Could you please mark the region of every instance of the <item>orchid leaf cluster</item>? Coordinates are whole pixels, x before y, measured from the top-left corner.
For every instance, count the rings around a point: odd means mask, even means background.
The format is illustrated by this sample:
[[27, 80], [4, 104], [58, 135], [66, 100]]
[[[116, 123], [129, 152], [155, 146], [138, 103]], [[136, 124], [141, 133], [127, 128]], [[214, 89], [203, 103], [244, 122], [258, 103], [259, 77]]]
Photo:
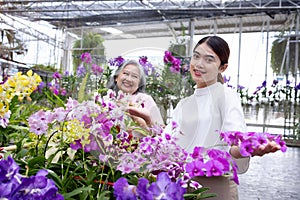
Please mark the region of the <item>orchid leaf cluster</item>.
[[192, 94], [194, 90], [194, 84], [191, 77], [189, 71], [188, 73], [189, 68], [189, 64], [186, 58], [176, 57], [173, 53], [169, 51], [165, 51], [163, 56], [163, 60], [164, 65], [156, 68], [157, 69], [155, 72], [148, 76], [147, 83], [146, 91], [152, 96], [160, 107], [161, 112], [163, 116], [163, 118], [167, 123], [167, 117], [168, 119], [167, 112], [171, 107], [175, 107], [179, 100], [183, 98]]

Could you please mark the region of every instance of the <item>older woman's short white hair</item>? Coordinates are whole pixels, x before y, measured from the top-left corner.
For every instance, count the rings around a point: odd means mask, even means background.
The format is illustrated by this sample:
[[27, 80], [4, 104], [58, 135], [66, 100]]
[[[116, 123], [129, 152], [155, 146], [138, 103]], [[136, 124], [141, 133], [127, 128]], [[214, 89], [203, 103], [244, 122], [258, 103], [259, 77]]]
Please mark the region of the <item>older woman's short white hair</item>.
[[116, 79], [122, 70], [129, 64], [134, 65], [138, 67], [140, 74], [140, 78], [139, 85], [138, 89], [132, 94], [135, 94], [139, 92], [145, 92], [146, 84], [146, 75], [142, 66], [137, 61], [133, 60], [126, 60], [121, 66], [117, 68], [114, 74], [114, 75], [111, 76], [110, 79], [107, 84], [107, 88], [110, 89], [115, 90], [113, 91], [118, 92], [119, 90], [118, 85], [117, 87]]

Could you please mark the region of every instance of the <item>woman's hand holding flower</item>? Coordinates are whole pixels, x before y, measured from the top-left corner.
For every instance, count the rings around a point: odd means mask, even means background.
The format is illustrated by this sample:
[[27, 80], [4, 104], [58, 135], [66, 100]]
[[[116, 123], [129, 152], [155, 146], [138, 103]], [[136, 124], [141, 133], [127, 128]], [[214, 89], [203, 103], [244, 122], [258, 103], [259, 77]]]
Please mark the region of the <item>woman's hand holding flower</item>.
[[233, 157], [238, 158], [253, 156], [262, 156], [266, 154], [275, 152], [279, 150], [283, 152], [285, 152], [287, 148], [285, 142], [281, 139], [281, 135], [279, 135], [275, 136], [267, 133], [247, 132], [249, 133], [235, 132], [224, 132], [220, 133], [222, 139], [230, 146], [231, 146], [230, 153]]
[[281, 149], [280, 145], [278, 144], [274, 141], [268, 141], [267, 144], [261, 145], [253, 151], [252, 156], [262, 156], [269, 153], [273, 153]]
[[150, 113], [145, 111], [145, 110], [132, 106], [129, 106], [127, 110], [128, 112], [135, 122], [137, 122], [141, 127], [146, 128], [150, 125], [151, 125], [151, 120]]

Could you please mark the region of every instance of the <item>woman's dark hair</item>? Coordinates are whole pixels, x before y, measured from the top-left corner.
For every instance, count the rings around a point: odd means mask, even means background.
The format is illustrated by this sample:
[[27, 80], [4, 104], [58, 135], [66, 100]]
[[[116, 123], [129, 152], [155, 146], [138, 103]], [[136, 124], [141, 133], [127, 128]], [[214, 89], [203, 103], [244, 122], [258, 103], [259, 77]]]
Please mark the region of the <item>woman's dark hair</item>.
[[140, 74], [140, 78], [139, 85], [138, 89], [132, 94], [135, 94], [139, 92], [145, 92], [146, 84], [146, 76], [144, 70], [138, 62], [134, 60], [126, 60], [121, 66], [117, 68], [114, 74], [114, 75], [111, 76], [110, 79], [107, 84], [107, 88], [110, 89], [114, 90], [116, 93], [120, 90], [119, 89], [117, 85], [116, 79], [124, 68], [128, 65], [134, 65], [138, 67]]
[[205, 43], [214, 51], [221, 61], [221, 65], [227, 64], [228, 62], [229, 57], [230, 53], [230, 49], [226, 41], [223, 39], [217, 36], [208, 36], [203, 38], [195, 45], [194, 50], [200, 45], [203, 43]]
[[[230, 49], [227, 42], [223, 39], [217, 36], [209, 36], [202, 38], [196, 45], [194, 48], [194, 52], [196, 48], [203, 43], [206, 43], [216, 54], [219, 58], [221, 62], [221, 66], [228, 63], [230, 53]], [[221, 74], [218, 74], [218, 82], [224, 83], [224, 80]]]

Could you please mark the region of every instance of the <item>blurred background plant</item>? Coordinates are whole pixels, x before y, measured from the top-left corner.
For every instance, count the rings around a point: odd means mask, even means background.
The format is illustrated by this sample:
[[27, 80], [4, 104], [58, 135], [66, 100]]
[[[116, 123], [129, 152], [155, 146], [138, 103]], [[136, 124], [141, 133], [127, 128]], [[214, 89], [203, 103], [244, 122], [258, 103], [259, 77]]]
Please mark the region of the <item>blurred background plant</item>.
[[[250, 93], [249, 89], [241, 85], [238, 85], [236, 89], [241, 99], [243, 105], [258, 105], [260, 104], [265, 105], [269, 105], [273, 106], [278, 105], [285, 102], [292, 104], [298, 104], [300, 101], [300, 97], [299, 93], [300, 87], [300, 81], [297, 85], [293, 86], [291, 85], [293, 85], [288, 79], [285, 84], [280, 83], [280, 85], [278, 80], [273, 80], [272, 84], [267, 86], [267, 82], [268, 81], [264, 80], [261, 85], [257, 86], [255, 91]], [[230, 78], [224, 77], [225, 83], [228, 87], [232, 87], [230, 83]]]
[[[163, 118], [166, 124], [168, 121], [169, 111], [176, 106], [179, 100], [192, 94], [194, 89], [193, 88], [194, 84], [188, 71], [189, 69], [189, 65], [185, 58], [179, 57], [174, 56], [172, 52], [166, 50], [163, 59], [164, 66], [160, 67], [156, 67], [151, 69], [150, 73], [148, 72], [146, 92], [153, 97], [160, 109]], [[140, 60], [141, 65], [144, 66], [146, 62]], [[147, 57], [144, 57], [144, 60], [147, 60]]]
[[104, 40], [100, 34], [94, 33], [87, 33], [83, 34], [82, 39], [79, 39], [74, 42], [72, 54], [73, 58], [73, 67], [76, 72], [78, 65], [79, 67], [82, 61], [81, 57], [83, 53], [88, 53], [91, 55], [93, 62], [101, 64], [106, 63], [105, 50], [105, 48], [103, 44]]

